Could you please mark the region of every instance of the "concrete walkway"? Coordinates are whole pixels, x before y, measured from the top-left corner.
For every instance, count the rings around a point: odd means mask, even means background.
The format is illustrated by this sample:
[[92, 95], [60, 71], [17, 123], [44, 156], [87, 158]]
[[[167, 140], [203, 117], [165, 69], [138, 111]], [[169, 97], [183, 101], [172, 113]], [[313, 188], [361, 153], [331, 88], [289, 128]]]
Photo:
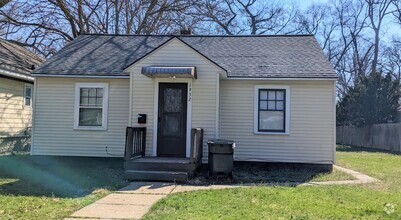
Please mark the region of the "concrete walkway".
[[[150, 207], [160, 199], [172, 193], [190, 191], [212, 189], [218, 189], [242, 187], [251, 187], [256, 185], [220, 185], [200, 186], [178, 185], [172, 183], [150, 182], [132, 182], [127, 186], [95, 202], [94, 203], [79, 210], [73, 214], [66, 220], [91, 219], [139, 219], [148, 211]], [[362, 173], [341, 167], [335, 166], [334, 168], [342, 171], [356, 178], [356, 180], [333, 181], [300, 183], [294, 185], [327, 185], [350, 184], [357, 184], [372, 183], [378, 181], [378, 180]]]
[[334, 164], [334, 169], [336, 169], [348, 174], [357, 179], [355, 180], [347, 180], [331, 181], [315, 182], [311, 182], [300, 184], [301, 185], [338, 185], [357, 184], [364, 184], [378, 182], [379, 180], [362, 173], [349, 169], [335, 165]]
[[97, 201], [90, 205], [83, 208], [71, 215], [71, 217], [66, 220], [89, 219], [140, 219], [149, 209], [155, 202], [171, 193], [182, 192], [206, 189], [218, 189], [239, 187], [240, 186], [223, 185], [203, 186], [199, 186], [177, 185], [173, 183], [147, 182], [132, 182], [127, 186]]

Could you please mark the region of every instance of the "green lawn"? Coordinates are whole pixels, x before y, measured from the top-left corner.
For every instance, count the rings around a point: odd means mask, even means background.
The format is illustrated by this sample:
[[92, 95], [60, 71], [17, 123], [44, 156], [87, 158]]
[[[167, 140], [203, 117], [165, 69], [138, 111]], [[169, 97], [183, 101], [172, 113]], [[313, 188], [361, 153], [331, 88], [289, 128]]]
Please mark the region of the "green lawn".
[[122, 167], [123, 163], [122, 159], [77, 158], [46, 157], [24, 156], [16, 156], [6, 155], [0, 157], [0, 219], [61, 219], [68, 216], [80, 208], [108, 194], [110, 191], [126, 185], [122, 178], [123, 169]]
[[287, 187], [282, 186], [270, 187], [237, 188], [233, 189], [197, 191], [173, 194], [155, 204], [144, 219], [212, 219], [216, 218], [229, 219], [401, 219], [401, 156], [387, 153], [367, 151], [361, 148], [339, 147], [337, 155], [338, 164], [353, 169], [366, 173], [383, 181], [377, 184], [336, 186], [309, 186]]
[[[144, 219], [208, 219], [212, 218], [233, 219], [385, 219], [401, 219], [401, 156], [382, 152], [368, 151], [362, 148], [340, 146], [337, 153], [337, 161], [339, 165], [360, 171], [382, 180], [380, 183], [360, 186], [301, 186], [293, 187], [277, 186], [271, 187], [261, 186], [250, 188], [240, 188], [220, 190], [210, 190], [173, 194], [162, 200], [151, 208], [151, 212], [146, 215]], [[0, 156], [0, 219], [62, 219], [84, 206], [108, 194], [112, 191], [127, 184], [122, 178], [123, 168], [123, 159], [76, 158], [16, 156]], [[352, 179], [349, 175], [336, 171], [330, 174], [311, 175], [314, 173], [306, 170], [279, 169], [276, 173], [269, 170], [269, 180], [280, 181], [284, 175], [286, 181], [300, 180], [311, 181], [319, 181]], [[265, 176], [264, 172], [253, 176]]]
[[351, 180], [356, 180], [356, 178], [348, 174], [338, 170], [334, 169], [333, 172], [329, 173], [324, 173], [313, 176], [310, 180], [311, 181], [317, 182], [328, 181], [332, 181]]
[[[390, 154], [386, 152], [373, 150], [371, 149], [346, 146], [339, 146], [337, 149], [337, 164], [344, 167], [354, 169], [369, 175], [378, 179], [383, 180], [380, 184], [370, 185], [375, 189], [401, 193], [401, 154]], [[401, 205], [399, 208], [401, 209]]]

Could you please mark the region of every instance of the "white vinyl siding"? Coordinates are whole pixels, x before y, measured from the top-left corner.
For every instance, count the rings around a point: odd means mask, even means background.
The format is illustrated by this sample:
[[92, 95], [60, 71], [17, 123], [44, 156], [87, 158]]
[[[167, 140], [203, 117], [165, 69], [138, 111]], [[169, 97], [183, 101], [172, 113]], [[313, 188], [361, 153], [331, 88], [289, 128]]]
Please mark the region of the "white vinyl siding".
[[32, 110], [29, 106], [25, 106], [24, 101], [24, 89], [26, 84], [23, 82], [15, 80], [3, 78], [0, 78], [0, 137], [14, 137], [25, 136], [30, 133], [28, 131], [31, 126]]
[[[102, 79], [47, 77], [36, 77], [35, 110], [35, 115], [33, 131], [33, 142], [32, 155], [39, 155], [81, 156], [109, 157], [121, 157], [124, 155], [125, 137], [125, 130], [128, 124], [129, 100], [129, 79]], [[107, 130], [74, 130], [74, 113], [75, 87], [76, 83], [107, 83], [109, 86]], [[106, 154], [106, 146], [108, 150]]]
[[[178, 40], [174, 39], [128, 69], [132, 77], [132, 113], [132, 126], [146, 126], [147, 130], [146, 145], [146, 155], [153, 155], [154, 105], [156, 95], [155, 92], [156, 80], [148, 77], [141, 74], [141, 68], [145, 66], [196, 66], [197, 74], [197, 79], [192, 79], [192, 109], [191, 128], [195, 128], [199, 127], [204, 129], [204, 155], [207, 156], [207, 139], [217, 138], [218, 102], [218, 96], [219, 74], [222, 70], [202, 56]], [[147, 122], [145, 125], [137, 123], [137, 114], [147, 114]], [[170, 82], [179, 82], [179, 78], [175, 81], [170, 79]]]
[[[222, 80], [220, 84], [221, 92], [221, 138], [234, 140], [236, 142], [235, 159], [239, 161], [289, 162], [294, 163], [307, 163], [330, 164], [334, 163], [335, 135], [335, 90], [333, 81], [266, 81], [260, 80], [256, 81], [234, 80]], [[290, 118], [289, 125], [290, 131], [288, 135], [270, 134], [254, 134], [254, 109], [255, 103], [254, 94], [255, 86], [263, 86], [265, 85], [288, 86], [291, 91], [289, 99], [291, 103], [290, 111], [288, 113]]]

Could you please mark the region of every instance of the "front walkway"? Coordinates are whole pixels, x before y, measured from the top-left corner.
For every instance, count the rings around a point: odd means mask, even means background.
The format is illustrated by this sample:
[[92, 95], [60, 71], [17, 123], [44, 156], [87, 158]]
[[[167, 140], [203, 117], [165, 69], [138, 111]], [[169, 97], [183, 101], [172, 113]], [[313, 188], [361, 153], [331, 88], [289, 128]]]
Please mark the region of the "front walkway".
[[86, 219], [90, 218], [97, 219], [139, 219], [144, 215], [155, 202], [171, 193], [181, 192], [205, 189], [217, 189], [239, 187], [237, 186], [224, 185], [204, 186], [197, 186], [177, 185], [173, 183], [145, 182], [132, 182], [127, 186], [101, 199], [90, 205], [85, 207], [71, 215], [71, 216], [68, 220]]
[[[148, 211], [150, 207], [160, 199], [172, 193], [209, 189], [219, 189], [241, 187], [252, 187], [249, 185], [220, 185], [200, 186], [178, 185], [171, 183], [149, 182], [132, 182], [127, 186], [101, 199], [90, 205], [85, 207], [71, 215], [71, 216], [68, 220], [86, 219], [87, 220], [91, 218], [94, 219], [139, 219]], [[302, 183], [294, 185], [326, 185], [349, 184], [357, 184], [372, 183], [379, 180], [352, 170], [337, 166], [334, 168], [340, 170], [355, 177], [356, 180], [334, 181]]]

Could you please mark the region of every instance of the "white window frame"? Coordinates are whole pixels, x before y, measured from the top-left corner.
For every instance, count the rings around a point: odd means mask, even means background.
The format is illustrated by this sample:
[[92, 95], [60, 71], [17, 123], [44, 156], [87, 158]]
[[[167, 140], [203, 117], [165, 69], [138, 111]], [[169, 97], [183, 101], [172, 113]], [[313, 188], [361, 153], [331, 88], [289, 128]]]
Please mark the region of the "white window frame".
[[[32, 108], [33, 104], [33, 85], [28, 83], [25, 83], [24, 86], [24, 93], [23, 106], [25, 107]], [[31, 94], [30, 98], [31, 102], [30, 100], [30, 105], [26, 105], [26, 89], [29, 88], [31, 89]]]
[[[76, 83], [75, 86], [75, 97], [74, 118], [74, 129], [77, 130], [107, 130], [108, 114], [108, 102], [109, 84], [107, 83]], [[79, 116], [80, 94], [80, 89], [83, 88], [102, 88], [103, 90], [102, 117], [102, 126], [79, 126]]]
[[[291, 96], [290, 91], [290, 86], [280, 85], [256, 85], [254, 89], [254, 133], [257, 134], [262, 134], [283, 135], [289, 135], [290, 133], [290, 103]], [[259, 90], [262, 89], [282, 89], [286, 91], [285, 102], [285, 131], [283, 132], [273, 132], [259, 131], [258, 125], [259, 119]]]

